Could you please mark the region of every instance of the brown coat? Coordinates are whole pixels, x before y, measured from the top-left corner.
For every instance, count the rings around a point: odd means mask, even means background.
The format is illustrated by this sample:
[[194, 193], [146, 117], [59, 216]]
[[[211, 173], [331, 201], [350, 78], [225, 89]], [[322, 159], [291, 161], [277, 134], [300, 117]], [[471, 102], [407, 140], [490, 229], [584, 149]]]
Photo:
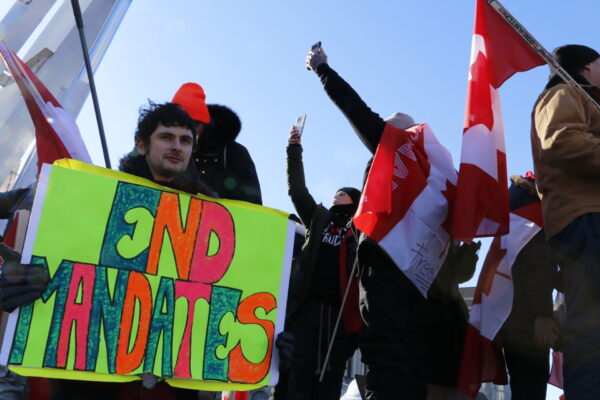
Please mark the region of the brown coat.
[[[600, 213], [600, 113], [585, 97], [583, 93], [565, 84], [559, 84], [543, 92], [537, 100], [532, 115], [531, 140], [537, 187], [540, 195], [547, 240], [561, 231], [577, 217], [590, 212]], [[583, 86], [598, 102], [600, 99], [600, 88], [593, 86]]]

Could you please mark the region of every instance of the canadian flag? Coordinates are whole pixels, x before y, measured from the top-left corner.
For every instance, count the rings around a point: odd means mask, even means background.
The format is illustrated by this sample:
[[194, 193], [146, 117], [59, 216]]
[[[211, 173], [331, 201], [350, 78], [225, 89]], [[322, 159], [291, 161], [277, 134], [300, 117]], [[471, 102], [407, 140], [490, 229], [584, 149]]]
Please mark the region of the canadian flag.
[[[36, 145], [38, 160], [38, 173], [43, 163], [50, 164], [59, 159], [66, 158], [77, 159], [91, 164], [91, 160], [74, 119], [67, 113], [49, 91], [22, 60], [0, 40], [0, 55], [4, 61], [11, 75], [21, 92], [34, 124], [36, 133]], [[6, 230], [4, 242], [9, 246], [21, 251], [29, 217], [29, 210], [17, 210]]]
[[471, 55], [460, 166], [453, 213], [452, 236], [459, 240], [469, 242], [475, 237], [504, 235], [508, 232], [509, 218], [505, 145], [498, 88], [516, 72], [525, 71], [546, 63], [492, 7], [487, 0], [476, 0], [475, 21]]
[[441, 145], [428, 125], [424, 124], [414, 126], [407, 130], [400, 130], [387, 123], [376, 153], [365, 186], [359, 207], [353, 220], [357, 228], [377, 243], [390, 257], [404, 274], [412, 281], [426, 298], [428, 290], [445, 258], [450, 238], [447, 226], [450, 200], [453, 198], [456, 181], [456, 174], [450, 153]]
[[92, 162], [74, 119], [64, 110], [60, 104], [23, 61], [0, 40], [0, 54], [14, 80], [20, 89], [34, 124], [36, 132], [36, 145], [38, 160], [38, 172], [43, 163], [51, 163], [62, 158], [71, 158], [90, 163]]
[[494, 339], [511, 312], [513, 293], [513, 286], [511, 269], [518, 255], [523, 248], [543, 227], [540, 201], [535, 201], [510, 212], [510, 234], [494, 238], [487, 255], [478, 280], [469, 319], [461, 363], [458, 382], [458, 389], [473, 398], [477, 395], [482, 382], [506, 383], [506, 373], [504, 360], [501, 349]]

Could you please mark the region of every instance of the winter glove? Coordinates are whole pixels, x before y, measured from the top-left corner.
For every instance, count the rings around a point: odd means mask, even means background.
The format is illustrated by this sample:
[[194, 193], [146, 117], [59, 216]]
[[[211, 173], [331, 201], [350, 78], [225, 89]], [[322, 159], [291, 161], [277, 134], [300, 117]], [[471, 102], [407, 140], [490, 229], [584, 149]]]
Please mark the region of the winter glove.
[[42, 266], [34, 264], [20, 264], [21, 255], [3, 244], [0, 244], [0, 285], [0, 304], [5, 311], [11, 312], [16, 308], [40, 298], [42, 293], [44, 292], [49, 281], [49, 276], [47, 270]]
[[154, 389], [158, 381], [157, 377], [151, 373], [141, 373], [140, 376], [142, 380], [142, 385], [145, 389], [150, 390]]
[[294, 342], [295, 340], [293, 334], [284, 331], [279, 334], [276, 339], [275, 344], [279, 350], [280, 358], [280, 370], [286, 370], [290, 367], [293, 357], [294, 349], [295, 347]]
[[471, 279], [474, 275], [478, 258], [478, 252], [481, 246], [481, 242], [479, 240], [478, 242], [464, 243], [460, 246], [456, 255], [456, 260], [455, 260], [457, 268], [456, 272], [458, 281], [459, 283], [463, 283]]
[[534, 335], [535, 343], [540, 346], [546, 348], [553, 347], [557, 345], [557, 341], [559, 337], [559, 328], [555, 321], [549, 316], [539, 316], [535, 318], [534, 327]]
[[311, 51], [306, 58], [306, 65], [307, 69], [311, 70], [316, 71], [319, 66], [327, 63], [327, 56], [322, 47], [318, 52], [314, 53], [316, 52]]

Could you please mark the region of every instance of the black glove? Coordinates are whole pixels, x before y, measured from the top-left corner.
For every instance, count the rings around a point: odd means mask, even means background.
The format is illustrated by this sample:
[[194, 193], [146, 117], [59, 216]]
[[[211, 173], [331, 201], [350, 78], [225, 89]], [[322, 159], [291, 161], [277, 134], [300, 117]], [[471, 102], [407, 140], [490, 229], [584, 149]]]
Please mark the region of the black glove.
[[463, 283], [471, 279], [475, 272], [477, 262], [479, 258], [478, 256], [478, 252], [481, 246], [481, 241], [477, 241], [479, 242], [463, 243], [458, 250], [454, 261], [456, 264], [456, 274], [459, 283]]
[[41, 297], [46, 288], [49, 281], [49, 276], [46, 268], [40, 265], [32, 264], [20, 264], [21, 254], [0, 243], [0, 257], [4, 260], [0, 267], [0, 304], [5, 311], [11, 312], [16, 308], [20, 306], [31, 302]]
[[275, 343], [279, 351], [280, 357], [280, 370], [286, 370], [290, 367], [293, 357], [295, 345], [294, 347], [294, 335], [289, 332], [283, 331], [277, 337]]

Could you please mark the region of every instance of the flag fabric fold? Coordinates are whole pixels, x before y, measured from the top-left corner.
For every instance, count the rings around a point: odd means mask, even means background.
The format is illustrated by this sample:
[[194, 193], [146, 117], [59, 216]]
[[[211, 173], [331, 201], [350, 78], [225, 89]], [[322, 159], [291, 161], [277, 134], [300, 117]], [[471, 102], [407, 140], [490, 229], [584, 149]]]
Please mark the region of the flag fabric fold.
[[548, 383], [560, 389], [564, 389], [563, 372], [563, 352], [552, 350], [552, 364], [549, 381]]
[[[7, 68], [18, 87], [24, 99], [35, 128], [36, 145], [38, 164], [38, 174], [43, 163], [51, 164], [58, 159], [67, 158], [75, 159], [89, 163], [92, 162], [75, 121], [24, 62], [0, 40], [0, 55], [6, 64]], [[29, 217], [29, 210], [17, 210], [6, 229], [4, 241], [7, 245], [21, 252]]]
[[508, 232], [509, 220], [505, 144], [498, 88], [515, 73], [527, 70], [546, 63], [492, 7], [486, 0], [476, 0], [475, 20], [472, 44], [460, 166], [453, 213], [452, 236], [459, 240], [469, 242], [475, 237], [504, 235]]
[[456, 181], [456, 174], [450, 154], [438, 141], [430, 127], [425, 124], [417, 125], [407, 130], [400, 130], [387, 123], [376, 153], [365, 186], [359, 207], [353, 220], [357, 228], [378, 244], [425, 297], [430, 286], [445, 258], [450, 238], [447, 226], [448, 215]]
[[505, 364], [501, 348], [494, 340], [496, 336], [511, 312], [513, 296], [512, 274], [511, 269], [518, 255], [525, 245], [541, 230], [543, 226], [540, 201], [535, 201], [510, 212], [510, 234], [494, 238], [483, 265], [476, 288], [470, 314], [461, 363], [458, 382], [458, 389], [473, 398], [477, 395], [482, 382], [493, 382], [497, 384], [507, 384]]
[[36, 147], [38, 158], [38, 172], [44, 162], [50, 164], [61, 158], [71, 158], [90, 163], [92, 162], [75, 121], [37, 77], [21, 59], [0, 40], [0, 55], [3, 59], [11, 75], [21, 92], [35, 127], [36, 137]]

